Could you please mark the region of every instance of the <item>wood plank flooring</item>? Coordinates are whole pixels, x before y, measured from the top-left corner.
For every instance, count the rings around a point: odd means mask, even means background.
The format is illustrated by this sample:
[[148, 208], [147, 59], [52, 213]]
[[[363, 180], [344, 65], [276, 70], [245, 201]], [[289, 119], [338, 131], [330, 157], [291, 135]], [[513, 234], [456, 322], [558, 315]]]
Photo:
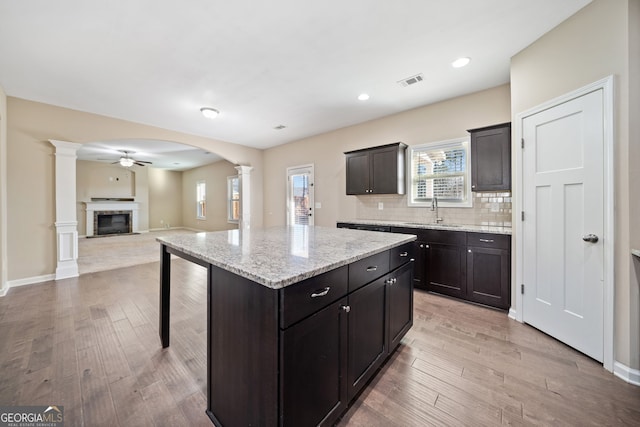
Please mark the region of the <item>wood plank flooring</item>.
[[[11, 289], [6, 297], [0, 299], [0, 405], [64, 405], [66, 426], [212, 426], [204, 412], [206, 404], [206, 269], [179, 259], [172, 261], [171, 346], [163, 351], [158, 334], [158, 288], [159, 262], [84, 275], [76, 278]], [[507, 314], [422, 292], [416, 290], [414, 325], [400, 346], [337, 425], [342, 426], [486, 426], [509, 425], [640, 425], [640, 387], [629, 385], [604, 370], [601, 365], [532, 328], [508, 319]]]

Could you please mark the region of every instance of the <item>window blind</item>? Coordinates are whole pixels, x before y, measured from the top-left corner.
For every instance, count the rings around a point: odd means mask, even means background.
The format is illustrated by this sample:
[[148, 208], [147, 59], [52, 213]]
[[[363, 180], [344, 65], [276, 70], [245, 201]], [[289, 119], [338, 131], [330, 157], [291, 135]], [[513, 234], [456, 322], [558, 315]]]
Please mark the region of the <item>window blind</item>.
[[414, 201], [426, 201], [432, 199], [434, 196], [443, 201], [461, 201], [465, 199], [466, 181], [467, 172], [466, 168], [467, 162], [467, 152], [465, 147], [458, 143], [453, 145], [434, 147], [426, 147], [413, 150], [412, 157], [412, 196]]

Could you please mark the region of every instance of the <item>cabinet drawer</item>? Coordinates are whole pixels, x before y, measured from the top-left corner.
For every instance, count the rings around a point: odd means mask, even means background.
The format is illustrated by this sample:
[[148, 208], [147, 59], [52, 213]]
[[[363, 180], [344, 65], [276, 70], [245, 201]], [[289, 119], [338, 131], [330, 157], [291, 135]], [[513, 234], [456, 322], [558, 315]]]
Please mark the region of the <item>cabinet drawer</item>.
[[429, 243], [434, 243], [452, 245], [457, 245], [462, 246], [466, 245], [466, 231], [459, 231], [437, 230], [429, 229], [422, 232], [418, 240], [423, 240]]
[[349, 292], [353, 291], [370, 282], [384, 275], [389, 272], [389, 251], [385, 251], [353, 263], [349, 265]]
[[409, 261], [413, 258], [415, 258], [414, 251], [415, 246], [413, 242], [412, 242], [394, 248], [390, 250], [390, 270], [393, 270]]
[[281, 306], [280, 327], [284, 329], [304, 318], [314, 313], [347, 294], [348, 290], [348, 266], [344, 266], [281, 289]]
[[467, 246], [499, 249], [510, 250], [511, 236], [509, 235], [496, 234], [484, 233], [480, 233], [468, 232], [467, 235]]

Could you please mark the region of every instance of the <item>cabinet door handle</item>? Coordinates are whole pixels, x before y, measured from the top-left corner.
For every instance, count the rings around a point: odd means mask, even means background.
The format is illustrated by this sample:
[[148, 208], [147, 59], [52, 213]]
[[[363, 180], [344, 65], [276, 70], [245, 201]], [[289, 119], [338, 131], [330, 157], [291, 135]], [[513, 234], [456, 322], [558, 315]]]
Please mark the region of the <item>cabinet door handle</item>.
[[326, 287], [322, 290], [318, 290], [311, 294], [311, 298], [322, 297], [327, 295], [330, 289], [330, 287]]
[[425, 248], [427, 248], [427, 249], [431, 247], [427, 244], [426, 246], [425, 244]]
[[399, 256], [402, 257], [406, 257], [408, 256], [408, 252], [402, 252], [404, 253], [400, 253]]
[[482, 242], [488, 243], [492, 243], [495, 241], [492, 239], [484, 239], [480, 238], [479, 241]]
[[366, 271], [368, 272], [372, 272], [377, 270], [377, 266], [369, 266], [371, 267], [367, 267]]
[[468, 253], [472, 253], [472, 250], [470, 249], [468, 249]]
[[397, 278], [390, 278], [385, 281], [388, 285], [392, 285], [396, 283], [397, 282]]
[[342, 305], [340, 308], [347, 313], [349, 313], [351, 309], [350, 306], [346, 305]]

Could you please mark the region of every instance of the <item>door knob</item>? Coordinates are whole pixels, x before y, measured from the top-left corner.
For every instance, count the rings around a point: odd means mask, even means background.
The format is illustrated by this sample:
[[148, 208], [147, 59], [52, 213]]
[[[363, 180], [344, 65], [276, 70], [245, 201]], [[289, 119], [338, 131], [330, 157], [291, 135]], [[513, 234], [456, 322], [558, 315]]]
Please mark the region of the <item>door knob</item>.
[[587, 234], [589, 235], [585, 235], [582, 237], [583, 241], [587, 242], [594, 243], [598, 242], [599, 239], [597, 235], [593, 234]]

